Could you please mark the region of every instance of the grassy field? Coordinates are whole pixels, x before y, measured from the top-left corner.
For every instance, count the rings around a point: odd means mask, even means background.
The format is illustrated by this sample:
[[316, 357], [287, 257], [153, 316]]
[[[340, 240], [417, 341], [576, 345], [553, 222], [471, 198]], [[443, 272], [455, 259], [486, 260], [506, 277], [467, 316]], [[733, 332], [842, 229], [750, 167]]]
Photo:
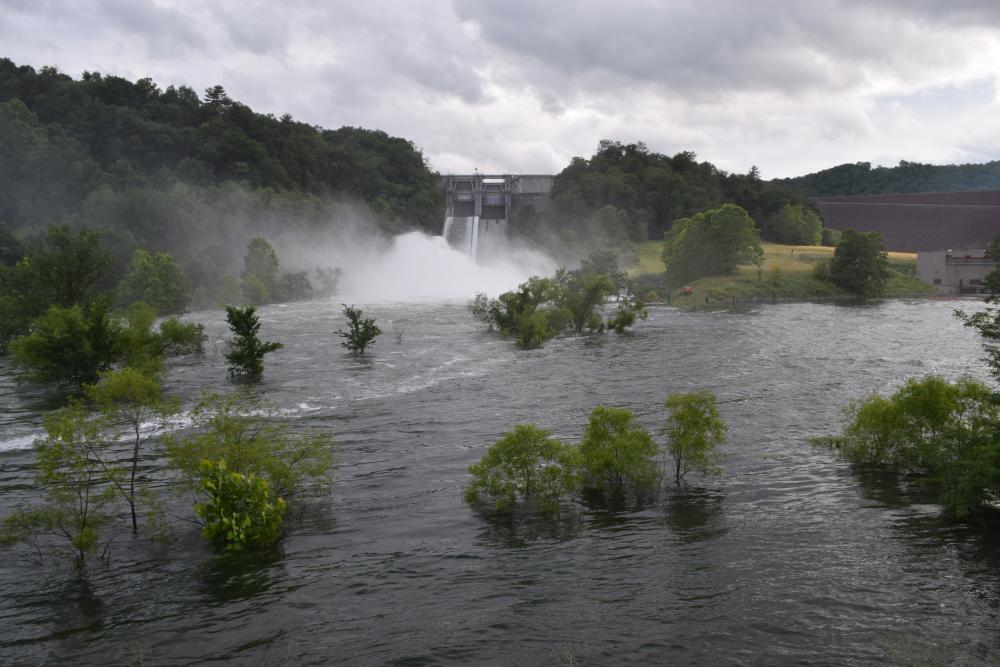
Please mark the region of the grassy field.
[[[631, 278], [636, 278], [640, 294], [649, 289], [655, 291], [663, 299], [669, 292], [671, 304], [680, 305], [686, 303], [693, 307], [717, 307], [726, 303], [762, 300], [802, 300], [843, 297], [848, 299], [850, 295], [827, 281], [814, 278], [814, 271], [818, 262], [832, 258], [834, 248], [815, 246], [796, 246], [764, 243], [765, 259], [761, 272], [752, 266], [741, 266], [735, 275], [704, 278], [691, 282], [692, 294], [683, 296], [679, 287], [669, 291], [664, 283], [663, 265], [659, 258], [663, 242], [651, 241], [638, 246], [637, 261], [627, 269]], [[909, 253], [889, 253], [892, 275], [887, 285], [886, 296], [900, 296], [932, 294], [935, 290], [915, 277], [916, 255]]]

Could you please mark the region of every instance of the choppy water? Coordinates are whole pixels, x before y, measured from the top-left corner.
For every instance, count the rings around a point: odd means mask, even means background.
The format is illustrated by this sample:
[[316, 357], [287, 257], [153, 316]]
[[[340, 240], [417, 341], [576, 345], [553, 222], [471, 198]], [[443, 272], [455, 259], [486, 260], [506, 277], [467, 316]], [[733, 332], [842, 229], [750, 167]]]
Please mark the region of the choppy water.
[[[943, 523], [936, 507], [907, 492], [892, 477], [854, 470], [805, 438], [835, 431], [844, 402], [923, 373], [982, 375], [977, 338], [952, 318], [952, 302], [918, 301], [859, 307], [802, 304], [767, 306], [751, 312], [695, 314], [655, 308], [633, 335], [558, 339], [531, 353], [478, 330], [459, 303], [366, 306], [385, 331], [369, 359], [347, 357], [331, 332], [342, 325], [338, 304], [314, 303], [262, 308], [263, 337], [282, 341], [286, 348], [270, 356], [260, 393], [276, 402], [296, 424], [335, 433], [340, 457], [333, 493], [290, 519], [290, 533], [275, 552], [243, 559], [215, 555], [191, 524], [175, 523], [176, 540], [164, 547], [119, 537], [108, 568], [95, 562], [83, 582], [52, 561], [41, 566], [23, 552], [0, 552], [0, 663], [123, 664], [140, 656], [146, 664], [627, 664], [985, 662], [1000, 652], [1000, 548], [984, 531]], [[505, 429], [532, 421], [571, 441], [578, 439], [591, 407], [603, 403], [631, 408], [658, 435], [667, 393], [704, 388], [715, 390], [731, 431], [723, 477], [674, 488], [652, 506], [616, 510], [588, 505], [555, 521], [524, 517], [501, 523], [473, 513], [460, 497], [468, 468]], [[0, 379], [0, 515], [31, 496], [30, 443], [51, 400]], [[188, 400], [206, 390], [226, 390], [224, 363], [212, 347], [202, 361], [183, 361], [171, 370], [166, 388]], [[196, 314], [216, 340], [225, 336], [224, 325], [215, 314]], [[155, 475], [162, 464], [152, 451], [143, 470]]]

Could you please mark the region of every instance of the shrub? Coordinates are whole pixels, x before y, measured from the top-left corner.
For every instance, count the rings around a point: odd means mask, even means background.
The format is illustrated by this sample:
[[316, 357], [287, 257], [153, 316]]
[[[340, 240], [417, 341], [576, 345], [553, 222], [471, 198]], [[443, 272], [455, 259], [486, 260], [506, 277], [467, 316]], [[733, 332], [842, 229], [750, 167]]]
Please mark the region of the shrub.
[[346, 339], [340, 343], [352, 354], [363, 355], [367, 347], [374, 344], [375, 340], [382, 332], [371, 317], [362, 319], [363, 313], [360, 309], [342, 303], [344, 315], [348, 318], [348, 332], [339, 330], [335, 333]]
[[938, 483], [946, 510], [958, 515], [968, 514], [988, 491], [996, 492], [1000, 487], [1000, 450], [995, 441], [995, 426], [1000, 420], [1000, 409], [990, 388], [974, 380], [963, 379], [951, 384], [938, 376], [910, 379], [891, 396], [872, 395], [848, 405], [844, 412], [848, 421], [841, 435], [819, 440], [839, 449], [843, 457], [853, 462], [883, 465], [896, 470], [918, 473]]
[[592, 412], [580, 446], [580, 464], [589, 486], [620, 490], [630, 487], [638, 491], [647, 490], [659, 482], [659, 472], [654, 460], [657, 448], [650, 434], [638, 424], [632, 412], [626, 409], [598, 406]]
[[674, 460], [675, 480], [679, 484], [682, 477], [693, 469], [703, 475], [715, 475], [721, 472], [719, 465], [721, 457], [717, 448], [725, 442], [726, 426], [718, 415], [715, 394], [709, 391], [673, 394], [664, 401], [668, 412], [666, 428], [667, 440], [667, 449]]
[[560, 498], [579, 487], [579, 479], [576, 470], [576, 449], [550, 437], [548, 432], [531, 425], [519, 425], [488, 448], [480, 462], [468, 468], [474, 479], [465, 489], [466, 502], [475, 503], [487, 499], [492, 500], [499, 511], [509, 511], [518, 500], [537, 502], [545, 510], [556, 509]]
[[204, 522], [202, 533], [208, 539], [221, 544], [231, 550], [239, 550], [249, 547], [265, 547], [280, 539], [286, 506], [284, 499], [275, 497], [267, 481], [253, 473], [245, 474], [228, 470], [225, 459], [214, 462], [202, 461], [198, 469], [200, 480], [199, 489], [206, 497], [206, 501], [195, 504], [195, 512]]
[[281, 342], [261, 341], [257, 335], [261, 325], [254, 306], [243, 308], [226, 305], [227, 320], [234, 335], [227, 343], [227, 350], [224, 355], [228, 363], [228, 374], [231, 379], [257, 380], [262, 376], [264, 355], [283, 347]]

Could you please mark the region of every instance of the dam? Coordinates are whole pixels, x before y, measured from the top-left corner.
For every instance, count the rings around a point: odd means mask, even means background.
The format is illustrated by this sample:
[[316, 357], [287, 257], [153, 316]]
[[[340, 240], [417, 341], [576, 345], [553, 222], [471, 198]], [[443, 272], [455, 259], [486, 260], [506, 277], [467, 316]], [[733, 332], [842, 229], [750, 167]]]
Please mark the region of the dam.
[[471, 175], [445, 175], [440, 178], [445, 194], [445, 208], [442, 235], [452, 247], [461, 250], [477, 261], [486, 260], [504, 252], [511, 227], [529, 207], [534, 215], [546, 215], [551, 205], [549, 197], [555, 177], [551, 175], [492, 175], [475, 173]]

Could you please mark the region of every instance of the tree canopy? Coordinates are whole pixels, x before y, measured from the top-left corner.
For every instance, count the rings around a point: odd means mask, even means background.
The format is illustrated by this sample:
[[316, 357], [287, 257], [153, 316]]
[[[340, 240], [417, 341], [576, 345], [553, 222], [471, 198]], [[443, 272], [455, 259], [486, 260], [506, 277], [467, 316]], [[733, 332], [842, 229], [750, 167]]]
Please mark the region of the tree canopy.
[[668, 280], [676, 284], [701, 277], [732, 274], [739, 265], [760, 263], [763, 254], [759, 233], [748, 213], [740, 207], [732, 204], [725, 205], [700, 213], [692, 217], [678, 220], [666, 235], [662, 257], [667, 273]]
[[660, 238], [677, 220], [726, 203], [736, 204], [746, 209], [754, 220], [763, 225], [788, 205], [812, 206], [804, 195], [784, 186], [762, 180], [755, 166], [746, 174], [727, 174], [708, 162], [699, 162], [695, 154], [688, 151], [669, 156], [649, 151], [645, 144], [602, 140], [592, 158], [575, 157], [556, 177], [551, 193], [559, 227], [581, 236], [618, 241], [643, 241], [647, 238]]

